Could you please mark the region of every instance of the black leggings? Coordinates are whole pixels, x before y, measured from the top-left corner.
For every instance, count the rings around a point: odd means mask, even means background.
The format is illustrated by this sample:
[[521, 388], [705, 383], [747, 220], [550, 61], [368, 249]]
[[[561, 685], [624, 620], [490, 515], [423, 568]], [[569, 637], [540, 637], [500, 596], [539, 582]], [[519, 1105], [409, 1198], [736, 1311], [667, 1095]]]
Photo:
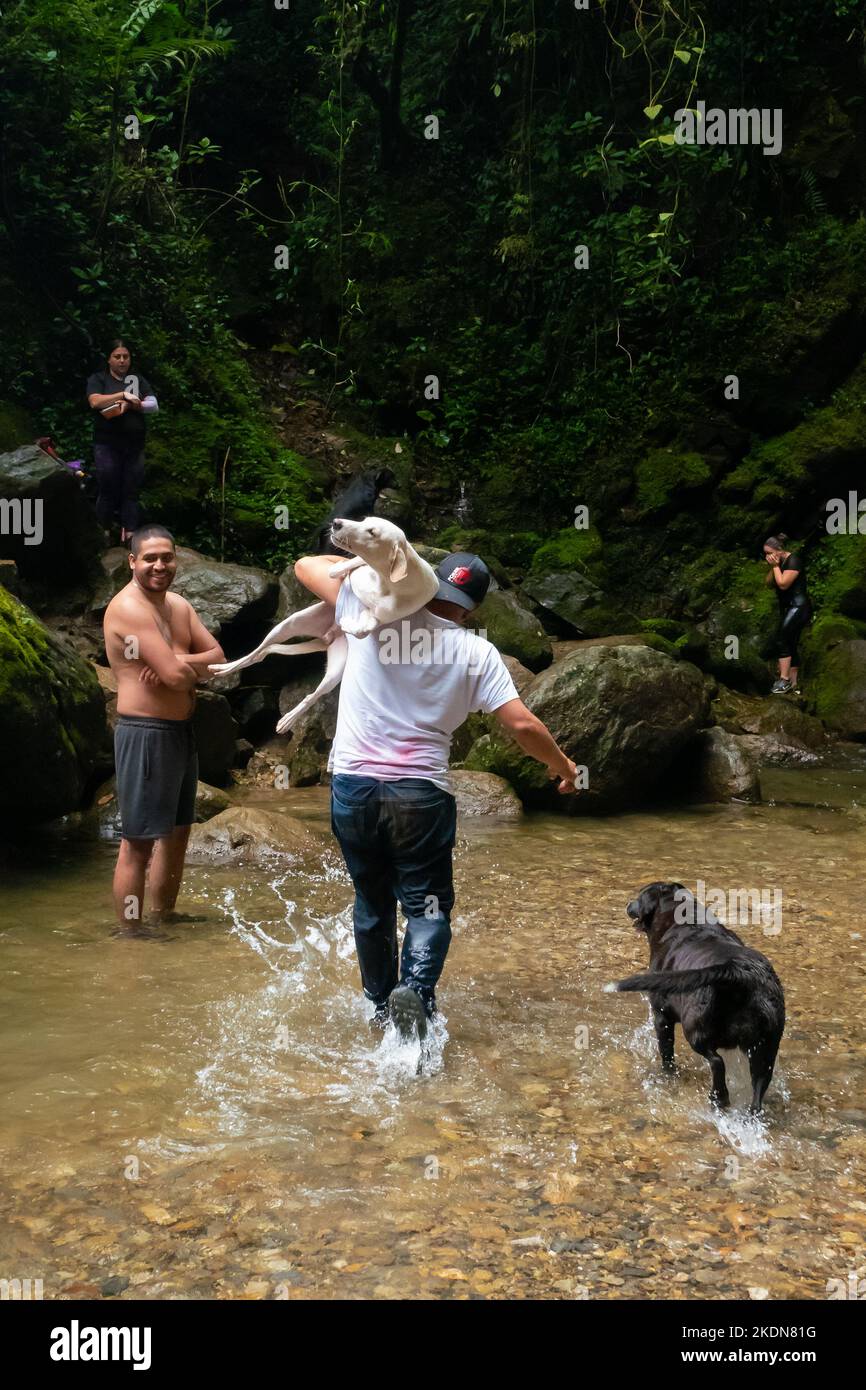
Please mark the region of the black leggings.
[[97, 443], [94, 447], [95, 470], [98, 486], [96, 509], [98, 519], [102, 526], [110, 527], [116, 516], [127, 531], [134, 531], [140, 524], [141, 515], [138, 500], [138, 493], [144, 478], [144, 452], [142, 444], [114, 445]]
[[811, 608], [807, 605], [791, 605], [782, 616], [779, 640], [779, 659], [790, 658], [792, 666], [798, 668], [798, 647], [801, 634], [811, 619]]

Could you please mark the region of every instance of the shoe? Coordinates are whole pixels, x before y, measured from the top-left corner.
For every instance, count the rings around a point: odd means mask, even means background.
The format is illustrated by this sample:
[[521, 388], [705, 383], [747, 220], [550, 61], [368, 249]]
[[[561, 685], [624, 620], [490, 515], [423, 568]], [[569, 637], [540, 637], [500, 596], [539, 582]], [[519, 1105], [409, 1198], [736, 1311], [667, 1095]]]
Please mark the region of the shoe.
[[369, 1026], [371, 1033], [382, 1036], [385, 1032], [390, 1020], [389, 1008], [387, 1003], [376, 1006], [374, 1013], [369, 1020]]
[[399, 986], [392, 991], [389, 1001], [390, 1018], [394, 1023], [403, 1042], [412, 1040], [413, 1030], [417, 1030], [418, 1039], [423, 1043], [427, 1034], [427, 1016], [421, 996], [412, 988], [405, 986]]
[[791, 693], [792, 688], [790, 681], [781, 678], [775, 682], [771, 690], [772, 695], [773, 694]]

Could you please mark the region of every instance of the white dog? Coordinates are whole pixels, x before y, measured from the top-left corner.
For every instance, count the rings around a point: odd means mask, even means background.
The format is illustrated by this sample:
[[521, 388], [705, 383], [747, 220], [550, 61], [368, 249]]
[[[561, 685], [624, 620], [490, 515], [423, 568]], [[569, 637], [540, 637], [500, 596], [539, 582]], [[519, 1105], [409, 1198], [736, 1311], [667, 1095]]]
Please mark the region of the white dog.
[[[252, 653], [233, 662], [208, 667], [215, 675], [227, 675], [256, 663], [271, 653], [294, 655], [327, 650], [326, 671], [318, 687], [278, 721], [277, 733], [287, 733], [316, 701], [333, 689], [342, 677], [348, 652], [345, 634], [361, 637], [371, 634], [380, 624], [394, 622], [415, 612], [431, 600], [439, 590], [439, 580], [431, 566], [416, 553], [399, 527], [381, 517], [368, 517], [360, 522], [335, 518], [331, 527], [332, 539], [343, 548], [353, 552], [354, 559], [336, 560], [328, 575], [335, 578], [347, 576], [355, 594], [368, 611], [354, 621], [336, 625], [334, 605], [321, 601], [281, 621]], [[284, 638], [308, 637], [314, 640], [284, 645]]]

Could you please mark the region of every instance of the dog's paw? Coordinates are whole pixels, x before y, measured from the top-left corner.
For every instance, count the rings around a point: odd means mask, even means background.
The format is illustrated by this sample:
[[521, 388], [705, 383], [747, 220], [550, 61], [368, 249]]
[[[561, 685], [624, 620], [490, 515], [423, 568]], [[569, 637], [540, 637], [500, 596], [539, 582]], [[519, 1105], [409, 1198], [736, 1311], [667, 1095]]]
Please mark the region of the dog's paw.
[[616, 982], [609, 982], [603, 986], [603, 992], [607, 993], [611, 993], [618, 992], [618, 986]]
[[370, 634], [379, 626], [378, 621], [372, 613], [367, 612], [353, 621], [343, 620], [341, 625], [344, 632], [355, 637], [362, 637]]
[[230, 663], [214, 664], [209, 664], [207, 669], [212, 676], [221, 676], [233, 674], [235, 670], [239, 667], [240, 663], [235, 662]]
[[291, 731], [294, 721], [290, 713], [282, 717], [278, 722], [276, 726], [276, 732], [279, 734], [285, 734]]

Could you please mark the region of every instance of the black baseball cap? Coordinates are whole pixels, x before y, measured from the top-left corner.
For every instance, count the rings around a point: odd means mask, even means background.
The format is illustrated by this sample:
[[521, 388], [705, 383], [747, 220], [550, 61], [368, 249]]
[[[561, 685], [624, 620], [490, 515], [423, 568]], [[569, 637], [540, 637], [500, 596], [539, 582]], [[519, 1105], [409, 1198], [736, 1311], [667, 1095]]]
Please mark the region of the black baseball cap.
[[482, 602], [486, 595], [491, 578], [489, 569], [480, 557], [472, 553], [456, 552], [445, 557], [435, 569], [440, 582], [435, 598], [455, 603], [469, 610], [473, 609]]

